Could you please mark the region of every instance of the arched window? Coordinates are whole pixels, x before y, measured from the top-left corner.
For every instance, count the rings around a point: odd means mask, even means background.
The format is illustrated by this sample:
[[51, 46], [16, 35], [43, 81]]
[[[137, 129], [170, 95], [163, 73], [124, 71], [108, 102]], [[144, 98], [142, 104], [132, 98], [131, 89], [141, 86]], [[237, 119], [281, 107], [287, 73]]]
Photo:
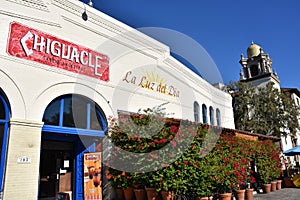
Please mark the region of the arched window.
[[104, 132], [106, 131], [106, 119], [102, 111], [94, 102], [89, 99], [79, 95], [64, 95], [66, 96], [59, 97], [54, 100], [49, 104], [44, 113], [43, 120], [44, 124], [43, 131], [52, 132], [60, 132], [72, 134], [77, 134], [80, 130], [80, 134], [91, 135], [97, 134], [97, 136], [104, 136]]
[[0, 90], [0, 146], [1, 144], [0, 149], [0, 190], [3, 191], [3, 187], [4, 169], [6, 157], [7, 142], [8, 136], [8, 124], [10, 116], [10, 110], [7, 102], [5, 98], [3, 93]]
[[210, 124], [213, 125], [214, 125], [214, 108], [213, 110], [212, 106], [209, 107], [210, 119]]
[[221, 126], [221, 116], [220, 111], [217, 107], [216, 112], [216, 114], [217, 126]]
[[198, 102], [195, 101], [194, 104], [194, 118], [195, 122], [199, 122], [200, 121], [199, 118], [199, 106]]
[[207, 108], [205, 104], [202, 104], [202, 111], [203, 123], [205, 123], [206, 125], [207, 121]]

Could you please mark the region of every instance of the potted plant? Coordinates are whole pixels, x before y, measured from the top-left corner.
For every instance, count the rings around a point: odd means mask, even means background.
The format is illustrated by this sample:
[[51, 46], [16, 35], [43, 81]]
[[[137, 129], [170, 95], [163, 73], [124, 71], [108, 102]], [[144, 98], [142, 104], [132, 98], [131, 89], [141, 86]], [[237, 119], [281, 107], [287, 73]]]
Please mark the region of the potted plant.
[[276, 187], [276, 182], [274, 182], [274, 179], [277, 179], [279, 175], [278, 174], [280, 167], [279, 150], [280, 149], [274, 145], [271, 141], [268, 140], [264, 141], [260, 141], [257, 146], [256, 160], [256, 164], [258, 169], [259, 178], [261, 182], [263, 187], [263, 191], [268, 194], [271, 190], [271, 183], [273, 180], [273, 189], [275, 185], [275, 189]]

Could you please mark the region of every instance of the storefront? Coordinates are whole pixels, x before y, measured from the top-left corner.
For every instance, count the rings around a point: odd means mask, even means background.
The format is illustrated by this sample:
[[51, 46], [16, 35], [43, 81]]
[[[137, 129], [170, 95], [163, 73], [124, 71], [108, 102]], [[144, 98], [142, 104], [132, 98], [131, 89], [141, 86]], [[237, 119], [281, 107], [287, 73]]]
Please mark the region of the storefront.
[[[0, 14], [0, 134], [1, 153], [0, 172], [1, 193], [6, 200], [20, 199], [54, 199], [63, 191], [76, 200], [92, 198], [97, 199], [104, 199], [101, 171], [101, 149], [101, 141], [105, 136], [107, 128], [107, 119], [112, 116], [117, 117], [119, 111], [136, 112], [141, 109], [164, 105], [167, 113], [174, 113], [171, 117], [212, 124], [234, 129], [234, 122], [230, 95], [214, 87], [171, 56], [167, 46], [145, 35], [136, 32], [130, 27], [90, 7], [84, 6], [82, 2], [76, 0], [10, 1], [3, 2]], [[88, 15], [88, 21], [81, 18], [84, 11]], [[86, 188], [91, 188], [89, 192], [85, 192]]]

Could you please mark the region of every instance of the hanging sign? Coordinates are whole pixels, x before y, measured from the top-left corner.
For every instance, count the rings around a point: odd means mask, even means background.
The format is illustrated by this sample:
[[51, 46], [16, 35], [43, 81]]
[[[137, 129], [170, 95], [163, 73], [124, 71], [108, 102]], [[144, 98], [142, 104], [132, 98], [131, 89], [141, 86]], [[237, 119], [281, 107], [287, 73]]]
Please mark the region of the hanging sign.
[[10, 23], [10, 30], [7, 51], [9, 55], [33, 61], [50, 66], [55, 67], [76, 73], [84, 75], [105, 81], [109, 81], [109, 57], [98, 52], [56, 37], [51, 35], [15, 22]]
[[85, 153], [84, 156], [84, 199], [87, 200], [102, 200], [102, 180], [101, 176], [102, 172], [101, 167], [101, 152], [95, 152], [93, 153]]

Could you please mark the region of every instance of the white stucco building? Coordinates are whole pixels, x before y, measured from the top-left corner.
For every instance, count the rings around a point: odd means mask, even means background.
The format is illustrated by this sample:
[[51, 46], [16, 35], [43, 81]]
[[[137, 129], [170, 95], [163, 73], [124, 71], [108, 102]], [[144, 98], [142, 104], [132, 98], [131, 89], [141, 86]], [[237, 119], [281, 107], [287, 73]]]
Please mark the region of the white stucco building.
[[19, 199], [54, 199], [61, 188], [61, 177], [66, 173], [71, 173], [69, 190], [73, 200], [84, 199], [83, 174], [83, 156], [85, 152], [96, 152], [98, 141], [105, 137], [108, 116], [116, 116], [119, 110], [136, 112], [141, 108], [151, 108], [165, 103], [166, 113], [173, 113], [172, 117], [222, 126], [228, 128], [234, 128], [232, 105], [232, 99], [230, 95], [214, 87], [171, 56], [169, 47], [149, 37], [79, 1], [74, 0], [2, 0], [0, 11], [0, 136], [1, 141], [0, 188], [2, 199], [8, 200]]

